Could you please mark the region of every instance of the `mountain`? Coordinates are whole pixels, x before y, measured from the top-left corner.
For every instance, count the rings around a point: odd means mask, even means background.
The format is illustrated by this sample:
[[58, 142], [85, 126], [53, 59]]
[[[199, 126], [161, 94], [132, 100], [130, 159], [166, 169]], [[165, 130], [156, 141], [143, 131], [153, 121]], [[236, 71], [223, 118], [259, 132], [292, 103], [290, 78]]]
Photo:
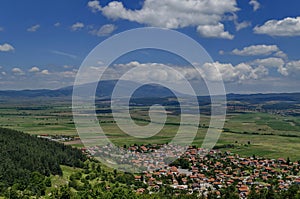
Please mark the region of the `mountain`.
[[[134, 88], [138, 88], [133, 94], [133, 98], [155, 98], [174, 97], [174, 93], [170, 90], [162, 86], [155, 84], [150, 84], [144, 85], [140, 87], [138, 83], [131, 81], [125, 81], [123, 80], [119, 82], [120, 88], [120, 92], [118, 93], [118, 97], [124, 96], [127, 90]], [[73, 86], [69, 86], [63, 88], [52, 90], [48, 89], [28, 90], [19, 90], [21, 91], [13, 90], [8, 90], [0, 91], [0, 99], [15, 98], [38, 98], [47, 97], [51, 98], [56, 97], [56, 98], [67, 97], [71, 97], [73, 92]], [[105, 80], [107, 81], [102, 81], [98, 83], [96, 91], [96, 98], [110, 98], [112, 94], [113, 90], [115, 86], [118, 81], [116, 80]], [[90, 83], [78, 86], [78, 89], [83, 92], [92, 91], [96, 83]], [[176, 93], [180, 95], [182, 94]]]
[[[137, 83], [133, 81], [123, 81], [125, 80], [119, 81], [120, 89], [117, 96], [118, 97], [129, 95], [125, 92], [133, 88], [139, 88], [133, 93], [132, 98], [166, 98], [175, 97], [175, 95], [182, 97], [182, 96], [186, 96], [180, 93], [174, 93], [170, 90], [164, 87], [157, 84], [149, 84], [141, 86]], [[0, 100], [14, 99], [18, 100], [22, 99], [43, 98], [64, 98], [71, 99], [73, 91], [73, 86], [72, 86], [62, 88], [53, 90], [48, 89], [28, 90], [10, 90], [0, 91]], [[256, 104], [268, 102], [273, 101], [300, 103], [300, 93], [276, 93], [264, 94], [260, 93], [256, 94], [234, 94], [230, 93], [232, 94], [227, 94], [227, 101], [238, 101], [252, 104]], [[78, 90], [85, 92], [91, 95], [95, 94], [92, 91], [96, 84], [97, 84], [96, 95], [97, 99], [109, 99], [111, 96], [114, 88], [118, 81], [116, 80], [108, 80], [104, 81], [101, 81], [97, 83], [89, 83], [78, 86]], [[197, 98], [205, 104], [210, 104], [210, 96], [201, 96]]]
[[255, 104], [273, 101], [290, 102], [300, 102], [300, 93], [273, 93], [263, 94], [259, 93], [257, 94], [227, 94], [227, 101], [234, 101], [247, 102], [251, 104]]

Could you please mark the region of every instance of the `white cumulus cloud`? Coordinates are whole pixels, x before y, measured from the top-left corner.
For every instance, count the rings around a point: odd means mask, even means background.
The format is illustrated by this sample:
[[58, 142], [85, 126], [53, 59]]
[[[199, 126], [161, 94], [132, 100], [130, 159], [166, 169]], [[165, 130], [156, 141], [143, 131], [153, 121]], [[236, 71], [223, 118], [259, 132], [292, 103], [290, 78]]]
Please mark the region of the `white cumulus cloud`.
[[71, 30], [73, 31], [82, 30], [80, 29], [84, 28], [85, 25], [81, 22], [77, 22], [75, 23], [71, 26]]
[[[162, 81], [179, 82], [185, 80], [183, 79], [196, 81], [204, 79], [208, 81], [218, 81], [222, 80], [225, 82], [241, 82], [246, 80], [262, 78], [268, 74], [268, 70], [266, 67], [262, 66], [253, 67], [249, 64], [245, 63], [241, 63], [235, 66], [230, 63], [219, 63], [221, 62], [206, 63], [203, 65], [194, 64], [196, 68], [193, 67], [168, 65], [160, 63], [140, 63], [135, 61], [124, 64], [118, 64], [114, 65], [108, 69], [107, 74], [107, 78], [113, 79], [119, 75], [117, 74], [122, 74], [136, 67], [141, 68], [135, 72], [132, 76], [127, 76], [128, 80], [136, 79], [143, 80], [148, 80], [151, 76], [151, 80], [156, 81]], [[160, 68], [160, 71], [154, 74], [153, 68]], [[175, 70], [170, 70], [170, 68], [173, 69]]]
[[298, 78], [300, 74], [300, 60], [296, 60], [298, 61], [292, 61], [287, 63], [285, 67], [286, 67], [287, 73], [291, 74], [292, 75], [296, 75]]
[[[103, 8], [98, 0], [94, 0], [87, 3], [94, 13], [95, 12], [99, 11], [105, 16], [111, 19], [123, 19], [151, 26], [175, 29], [187, 27], [198, 27], [198, 30], [202, 36], [209, 37], [218, 37], [227, 39], [231, 39], [233, 36], [224, 30], [224, 26], [221, 22], [226, 14], [238, 11], [237, 3], [236, 0], [228, 0], [224, 1], [216, 0], [167, 0], [162, 1], [154, 0], [145, 0], [141, 9], [135, 10], [127, 9], [122, 2], [114, 1], [110, 2], [105, 6]], [[207, 34], [203, 32], [207, 30]]]
[[94, 1], [89, 1], [88, 3], [88, 7], [90, 7], [91, 8], [93, 12], [101, 11], [102, 8], [99, 1], [97, 0], [92, 0]]
[[254, 33], [259, 34], [265, 34], [273, 36], [300, 36], [300, 17], [294, 17], [296, 18], [288, 17], [281, 20], [270, 20], [266, 22], [261, 26], [256, 26], [254, 29]]
[[268, 74], [268, 70], [263, 66], [258, 67], [254, 68], [250, 66], [251, 65], [245, 63], [241, 63], [235, 66], [230, 63], [226, 63], [215, 62], [211, 63], [205, 63], [203, 66], [203, 73], [204, 77], [212, 81], [219, 81], [222, 79], [226, 82], [240, 82], [244, 80], [254, 79], [258, 79], [267, 75]]
[[284, 61], [284, 60], [280, 58], [271, 57], [269, 58], [261, 59], [257, 59], [252, 62], [253, 63], [260, 65], [263, 65], [267, 67], [278, 67], [283, 66], [285, 62]]
[[17, 68], [13, 68], [12, 71], [14, 74], [20, 75], [24, 75], [25, 74], [22, 69], [15, 67]]
[[252, 46], [245, 47], [241, 50], [237, 49], [235, 49], [231, 52], [236, 55], [247, 56], [267, 55], [269, 55], [276, 52], [279, 52], [280, 50], [277, 45], [250, 45]]
[[264, 66], [265, 67], [273, 68], [277, 68], [277, 71], [281, 74], [285, 76], [289, 75], [288, 74], [287, 69], [285, 67], [285, 63], [283, 59], [282, 58], [270, 57], [271, 58], [259, 59], [254, 60], [251, 64]]
[[39, 72], [41, 70], [37, 67], [32, 67], [30, 70], [29, 68], [29, 72]]
[[0, 52], [7, 52], [15, 50], [13, 49], [15, 48], [11, 45], [7, 43], [3, 43], [5, 44], [0, 45]]
[[224, 31], [224, 25], [220, 23], [216, 24], [218, 25], [201, 25], [197, 27], [197, 32], [204, 37], [211, 37], [228, 39], [232, 39], [235, 37], [228, 32], [229, 31]]
[[45, 69], [46, 70], [42, 70], [41, 73], [41, 74], [46, 75], [50, 75], [50, 72], [49, 71]]

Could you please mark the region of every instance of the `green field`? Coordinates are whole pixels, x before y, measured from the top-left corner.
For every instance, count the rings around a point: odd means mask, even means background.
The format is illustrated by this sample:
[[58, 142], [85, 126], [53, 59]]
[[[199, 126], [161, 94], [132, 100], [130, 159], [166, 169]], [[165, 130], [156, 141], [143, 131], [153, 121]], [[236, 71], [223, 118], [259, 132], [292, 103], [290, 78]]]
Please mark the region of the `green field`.
[[70, 106], [65, 105], [55, 106], [36, 106], [32, 105], [27, 107], [25, 106], [14, 106], [0, 105], [0, 126], [3, 127], [24, 131], [31, 134], [43, 134], [62, 135], [77, 135], [72, 118]]
[[[217, 144], [222, 150], [231, 151], [239, 154], [243, 156], [250, 156], [254, 155], [275, 158], [281, 157], [285, 158], [289, 157], [293, 160], [300, 160], [300, 117], [283, 116], [265, 113], [261, 113], [247, 112], [227, 115], [224, 129]], [[51, 106], [36, 105], [32, 104], [24, 106], [2, 104], [0, 107], [0, 126], [23, 131], [32, 134], [70, 135], [77, 136], [70, 105], [61, 103]], [[97, 114], [101, 125], [108, 138], [114, 143], [121, 146], [132, 144], [165, 143], [170, 141], [176, 133], [178, 129], [180, 120], [179, 116], [170, 114], [167, 119], [167, 123], [161, 131], [153, 137], [145, 139], [137, 139], [122, 132], [115, 123], [110, 113]], [[135, 121], [135, 123], [141, 126], [146, 126], [149, 122], [149, 117], [145, 107], [135, 107], [131, 112], [131, 116]], [[202, 114], [198, 133], [193, 144], [200, 146], [207, 131], [210, 119], [211, 118]], [[234, 145], [234, 148], [226, 148], [226, 145]], [[75, 146], [83, 146], [79, 143], [74, 143]], [[99, 110], [105, 110], [105, 108], [99, 108]]]

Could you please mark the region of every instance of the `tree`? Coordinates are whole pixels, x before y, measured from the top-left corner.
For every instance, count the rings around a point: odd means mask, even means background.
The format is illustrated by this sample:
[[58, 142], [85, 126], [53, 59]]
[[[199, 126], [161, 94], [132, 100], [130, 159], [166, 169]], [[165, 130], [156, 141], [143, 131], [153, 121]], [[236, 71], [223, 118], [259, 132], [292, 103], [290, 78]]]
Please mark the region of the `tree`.
[[248, 199], [258, 199], [259, 197], [259, 195], [256, 191], [255, 187], [253, 185], [250, 190], [250, 195], [249, 193]]

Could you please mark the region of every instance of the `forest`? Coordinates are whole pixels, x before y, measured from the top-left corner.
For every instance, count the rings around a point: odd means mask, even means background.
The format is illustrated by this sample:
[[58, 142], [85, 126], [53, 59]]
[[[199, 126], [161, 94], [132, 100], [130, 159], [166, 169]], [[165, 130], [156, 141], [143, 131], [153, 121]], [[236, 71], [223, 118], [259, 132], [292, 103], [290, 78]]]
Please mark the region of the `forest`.
[[14, 186], [18, 190], [24, 191], [25, 190], [42, 195], [49, 181], [48, 177], [51, 175], [62, 175], [62, 171], [60, 165], [64, 165], [79, 168], [83, 167], [83, 163], [87, 158], [80, 150], [63, 144], [45, 139], [38, 138], [35, 136], [27, 134], [17, 131], [8, 129], [0, 128], [0, 195], [7, 191], [8, 187]]

